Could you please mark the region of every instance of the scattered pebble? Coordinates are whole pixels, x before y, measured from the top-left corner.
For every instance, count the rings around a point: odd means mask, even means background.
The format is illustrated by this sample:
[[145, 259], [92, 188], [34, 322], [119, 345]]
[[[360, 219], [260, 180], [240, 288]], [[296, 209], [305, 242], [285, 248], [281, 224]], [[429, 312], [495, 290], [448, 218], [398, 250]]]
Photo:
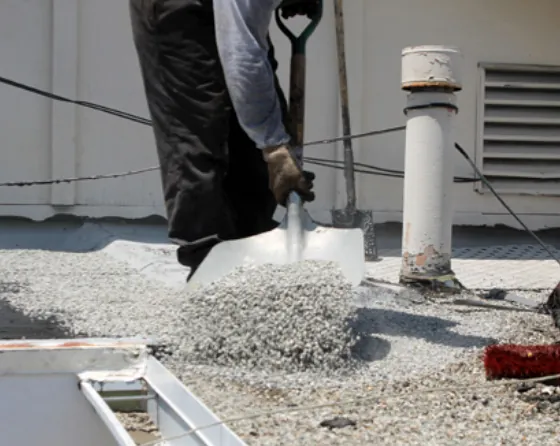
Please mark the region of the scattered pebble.
[[329, 429], [339, 429], [347, 427], [353, 427], [357, 425], [356, 421], [343, 417], [337, 417], [322, 421], [320, 424], [321, 427], [325, 427]]

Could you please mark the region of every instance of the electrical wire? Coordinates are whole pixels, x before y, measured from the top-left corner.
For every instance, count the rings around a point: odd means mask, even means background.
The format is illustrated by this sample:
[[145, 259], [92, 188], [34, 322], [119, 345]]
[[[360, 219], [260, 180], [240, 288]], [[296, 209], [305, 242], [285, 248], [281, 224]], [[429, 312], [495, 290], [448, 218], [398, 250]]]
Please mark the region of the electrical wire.
[[[404, 178], [404, 171], [392, 169], [384, 168], [359, 162], [355, 162], [354, 165], [358, 169], [354, 169], [355, 172], [397, 178]], [[304, 161], [311, 164], [343, 170], [344, 161], [323, 159], [314, 157], [305, 157]], [[480, 181], [479, 178], [455, 177], [454, 180], [455, 183], [472, 183]]]
[[72, 99], [45, 91], [4, 77], [0, 76], [0, 83], [7, 85], [54, 100], [61, 102], [69, 103], [96, 110], [129, 120], [142, 124], [151, 126], [152, 124], [150, 120], [132, 114], [93, 103], [85, 101], [81, 101]]
[[[116, 109], [85, 101], [76, 100], [49, 92], [0, 76], [0, 83], [7, 85], [54, 100], [61, 102], [69, 103], [91, 109], [99, 111], [148, 126], [152, 126], [152, 121], [146, 118]], [[370, 131], [362, 133], [308, 142], [303, 144], [306, 146], [323, 145], [343, 141], [350, 139], [356, 139], [396, 132], [405, 130], [406, 126], [398, 126], [385, 129]]]
[[371, 131], [355, 134], [349, 135], [326, 139], [313, 141], [304, 143], [303, 146], [307, 147], [309, 146], [329, 144], [331, 143], [364, 138], [366, 137], [375, 136], [397, 132], [406, 130], [406, 126], [398, 126], [377, 130]]
[[20, 187], [40, 185], [48, 185], [79, 182], [82, 181], [88, 181], [102, 179], [111, 179], [136, 175], [148, 172], [159, 170], [160, 166], [159, 165], [146, 168], [111, 174], [104, 174], [88, 176], [63, 178], [46, 180], [28, 181], [24, 181], [6, 182], [0, 183], [0, 187]]
[[[49, 92], [0, 76], [0, 83], [57, 101], [76, 105], [102, 112], [141, 124], [151, 126], [152, 122], [148, 119], [127, 112], [85, 101], [76, 100]], [[136, 175], [142, 173], [158, 170], [158, 165], [147, 168], [116, 173], [35, 181], [24, 181], [4, 182], [0, 183], [0, 187], [20, 187], [40, 185], [47, 185], [106, 179], [111, 179]], [[311, 141], [304, 144], [306, 146], [324, 145], [351, 139], [356, 139], [393, 133], [405, 130], [407, 126], [395, 126], [395, 127], [326, 139]], [[396, 178], [404, 178], [404, 172], [361, 163], [354, 163], [356, 173]], [[303, 160], [309, 164], [336, 169], [343, 170], [343, 166], [337, 167], [336, 164], [343, 164], [342, 161], [307, 157]], [[456, 183], [467, 183], [478, 182], [476, 178], [459, 178], [454, 179]]]
[[502, 198], [487, 179], [462, 147], [457, 143], [455, 143], [455, 147], [458, 151], [467, 161], [478, 176], [480, 180], [491, 192], [500, 203], [510, 214], [524, 229], [548, 254], [560, 267], [560, 260], [544, 242], [537, 236], [535, 232], [530, 229], [504, 200]]
[[[76, 177], [71, 177], [45, 180], [0, 182], [0, 187], [24, 187], [40, 185], [48, 185], [70, 183], [103, 179], [112, 179], [137, 175], [143, 173], [159, 170], [160, 166], [157, 165], [146, 168], [115, 173]], [[356, 173], [368, 175], [404, 179], [404, 172], [375, 166], [362, 163], [355, 163], [356, 166], [363, 166], [354, 169]], [[317, 158], [303, 157], [305, 163], [317, 166], [338, 170], [344, 170], [342, 161]], [[479, 181], [477, 178], [458, 177], [454, 179], [454, 183], [471, 183]]]

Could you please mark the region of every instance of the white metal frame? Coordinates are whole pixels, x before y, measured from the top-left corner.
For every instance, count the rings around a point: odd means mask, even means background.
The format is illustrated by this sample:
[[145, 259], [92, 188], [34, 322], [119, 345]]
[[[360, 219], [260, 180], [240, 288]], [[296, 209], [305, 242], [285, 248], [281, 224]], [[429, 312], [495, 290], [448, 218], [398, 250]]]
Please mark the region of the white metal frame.
[[[476, 109], [475, 132], [475, 164], [484, 175], [483, 163], [484, 157], [484, 127], [486, 70], [496, 70], [501, 69], [509, 71], [522, 71], [547, 72], [554, 71], [560, 73], [560, 66], [554, 65], [538, 64], [501, 63], [491, 62], [479, 62], [478, 67], [478, 84], [476, 90]], [[501, 195], [528, 195], [533, 196], [538, 195], [559, 196], [558, 190], [550, 191], [541, 191], [537, 194], [518, 190], [510, 191], [499, 191]], [[481, 181], [473, 183], [473, 188], [478, 194], [485, 195], [491, 193], [484, 185]]]
[[[148, 414], [163, 437], [157, 445], [184, 446], [245, 446], [244, 442], [226, 426], [210, 410], [155, 358], [149, 354], [149, 342], [145, 340], [94, 339], [26, 341], [14, 341], [0, 342], [0, 385], [3, 379], [33, 379], [35, 383], [43, 378], [48, 386], [48, 379], [60, 375], [76, 377], [67, 381], [78, 385], [65, 388], [67, 392], [79, 391], [95, 412], [99, 426], [104, 426], [117, 446], [137, 446], [135, 442], [120, 422], [99, 391], [122, 391], [134, 389], [147, 389], [147, 397], [130, 397], [130, 401], [139, 398], [145, 400]], [[0, 402], [0, 411], [10, 411], [13, 402], [10, 395], [4, 395]], [[42, 445], [51, 446], [47, 433], [43, 433]], [[34, 401], [33, 404], [49, 405], [51, 401]], [[53, 426], [53, 429], [64, 429], [66, 426]], [[118, 397], [122, 402], [129, 397]], [[192, 435], [183, 435], [192, 431]], [[55, 446], [67, 446], [62, 443]], [[11, 446], [28, 446], [15, 444]], [[0, 431], [0, 442], [3, 437]]]
[[86, 381], [80, 383], [80, 388], [85, 397], [90, 403], [103, 422], [107, 427], [115, 440], [119, 446], [136, 446], [136, 442], [131, 437], [119, 421], [111, 409], [90, 383]]

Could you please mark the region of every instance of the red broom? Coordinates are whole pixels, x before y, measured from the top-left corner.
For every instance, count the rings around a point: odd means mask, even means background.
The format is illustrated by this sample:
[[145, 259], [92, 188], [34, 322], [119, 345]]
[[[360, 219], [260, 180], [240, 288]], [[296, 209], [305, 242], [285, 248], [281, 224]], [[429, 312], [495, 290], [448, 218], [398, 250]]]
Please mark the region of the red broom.
[[492, 345], [485, 348], [484, 363], [487, 379], [494, 379], [507, 378], [512, 379], [524, 379], [546, 377], [544, 376], [560, 375], [560, 346], [556, 345]]
[[[484, 363], [487, 379], [494, 379], [507, 378], [514, 379], [523, 379], [538, 378], [555, 375], [560, 375], [560, 345], [510, 345], [494, 345], [486, 347], [484, 357]], [[554, 325], [560, 329], [560, 283], [551, 293], [543, 309], [552, 316]]]
[[[537, 378], [560, 374], [560, 345], [525, 346], [521, 345], [494, 345], [486, 348], [484, 358], [486, 374], [489, 379], [508, 378], [518, 379]], [[455, 147], [467, 161], [476, 173], [478, 177], [493, 194], [502, 205], [516, 220], [560, 266], [560, 260], [552, 251], [519, 217], [505, 202], [495, 190], [491, 184], [461, 146], [455, 142]], [[560, 329], [560, 281], [549, 296], [547, 303], [543, 306], [543, 310], [552, 316], [555, 326]]]

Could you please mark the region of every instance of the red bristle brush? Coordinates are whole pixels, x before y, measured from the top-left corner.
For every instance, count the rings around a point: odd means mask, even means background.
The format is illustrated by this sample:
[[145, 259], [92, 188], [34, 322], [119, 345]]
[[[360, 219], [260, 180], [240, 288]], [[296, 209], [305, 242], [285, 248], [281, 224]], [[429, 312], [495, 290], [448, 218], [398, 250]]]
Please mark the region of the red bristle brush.
[[[560, 374], [560, 345], [525, 346], [521, 345], [495, 345], [485, 348], [484, 363], [487, 377], [491, 379], [506, 378], [521, 379], [546, 377]], [[519, 217], [507, 204], [494, 189], [492, 185], [460, 145], [455, 142], [455, 147], [469, 163], [480, 179], [502, 205], [550, 256], [554, 260], [560, 265], [560, 260], [555, 254]], [[543, 305], [543, 310], [552, 316], [554, 325], [560, 329], [560, 281], [549, 296], [547, 303]]]
[[[560, 345], [520, 345], [508, 344], [506, 345], [495, 345], [489, 346], [485, 349], [484, 360], [486, 375], [488, 379], [523, 379], [538, 378], [556, 375], [560, 375]], [[552, 291], [543, 307], [544, 312], [552, 315], [554, 325], [560, 329], [560, 282]]]
[[486, 375], [488, 379], [498, 379], [502, 378], [511, 379], [522, 379], [537, 378], [555, 375], [560, 375], [560, 345], [495, 345], [489, 346], [485, 349], [484, 360]]

